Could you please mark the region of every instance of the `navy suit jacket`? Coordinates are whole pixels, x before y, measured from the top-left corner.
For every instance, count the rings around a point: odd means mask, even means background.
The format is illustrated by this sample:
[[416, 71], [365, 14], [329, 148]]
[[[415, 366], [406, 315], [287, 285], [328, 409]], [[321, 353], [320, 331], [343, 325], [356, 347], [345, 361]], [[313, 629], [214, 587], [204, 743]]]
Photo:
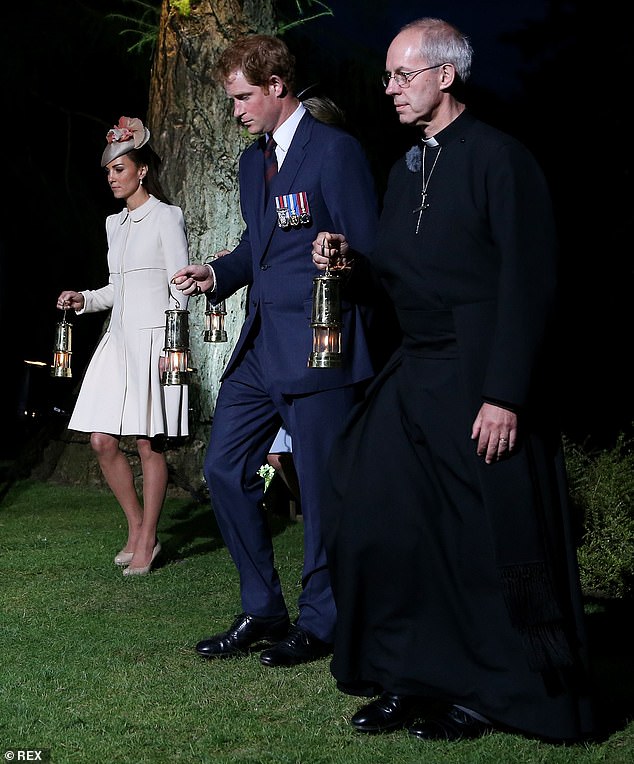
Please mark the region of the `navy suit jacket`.
[[[252, 334], [259, 331], [265, 352], [263, 358], [268, 383], [279, 393], [296, 395], [345, 386], [370, 378], [374, 372], [366, 334], [370, 317], [368, 308], [344, 301], [342, 339], [343, 363], [341, 368], [315, 369], [307, 366], [312, 347], [311, 315], [313, 278], [320, 273], [312, 262], [312, 243], [319, 231], [344, 233], [353, 250], [367, 254], [373, 245], [378, 221], [378, 206], [373, 178], [362, 147], [356, 139], [343, 130], [320, 122], [306, 112], [299, 124], [279, 173], [273, 179], [268, 203], [265, 208], [263, 140], [256, 141], [244, 151], [240, 159], [239, 176], [241, 211], [246, 227], [238, 245], [231, 253], [213, 262], [217, 283], [212, 299], [221, 301], [245, 285], [249, 287], [248, 312], [237, 343], [222, 378], [234, 368]], [[275, 203], [276, 196], [306, 192], [310, 213], [310, 223], [283, 229], [278, 225]]]

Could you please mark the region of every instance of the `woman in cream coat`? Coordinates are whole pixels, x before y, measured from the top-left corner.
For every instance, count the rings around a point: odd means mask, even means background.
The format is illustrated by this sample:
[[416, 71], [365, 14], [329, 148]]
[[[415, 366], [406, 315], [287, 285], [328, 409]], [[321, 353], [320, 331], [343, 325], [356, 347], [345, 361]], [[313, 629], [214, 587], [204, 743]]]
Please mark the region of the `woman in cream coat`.
[[[170, 283], [170, 275], [188, 263], [188, 249], [182, 210], [167, 201], [157, 178], [158, 158], [148, 144], [150, 133], [137, 118], [121, 117], [118, 125], [109, 131], [101, 163], [114, 196], [126, 205], [120, 213], [109, 216], [106, 221], [109, 276], [109, 284], [97, 290], [63, 291], [56, 302], [59, 309], [74, 309], [77, 314], [111, 310], [110, 323], [87, 368], [68, 428], [91, 433], [90, 441], [105, 479], [124, 511], [128, 525], [128, 539], [113, 561], [123, 567], [123, 575], [142, 575], [149, 572], [161, 548], [157, 536], [157, 527], [167, 488], [168, 471], [164, 451], [165, 438], [188, 435], [188, 386], [162, 386], [160, 379], [164, 361], [162, 353], [165, 336], [165, 310], [187, 307], [187, 300]], [[119, 447], [121, 436], [135, 436], [143, 474], [143, 503], [138, 498], [130, 463]]]

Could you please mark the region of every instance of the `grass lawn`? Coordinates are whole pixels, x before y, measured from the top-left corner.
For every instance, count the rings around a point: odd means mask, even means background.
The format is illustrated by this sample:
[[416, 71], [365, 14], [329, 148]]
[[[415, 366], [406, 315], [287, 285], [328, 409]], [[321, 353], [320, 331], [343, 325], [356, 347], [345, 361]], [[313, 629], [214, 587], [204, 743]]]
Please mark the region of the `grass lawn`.
[[[476, 741], [424, 744], [401, 731], [388, 735], [366, 736], [355, 733], [347, 721], [363, 701], [337, 692], [326, 659], [291, 669], [270, 669], [261, 665], [256, 654], [238, 660], [204, 661], [192, 649], [198, 640], [227, 627], [240, 608], [236, 573], [218, 532], [209, 506], [186, 498], [169, 498], [159, 527], [163, 551], [159, 567], [147, 577], [124, 578], [111, 560], [125, 541], [123, 516], [111, 494], [83, 487], [58, 486], [26, 480], [5, 488], [0, 506], [0, 644], [2, 667], [0, 690], [0, 755], [19, 749], [46, 749], [52, 763], [129, 764], [382, 764], [582, 764], [634, 762], [634, 686], [633, 633], [624, 602], [588, 603], [588, 621], [606, 729], [604, 740], [565, 748], [498, 732]], [[289, 604], [297, 600], [301, 564], [302, 524], [272, 515], [277, 563]]]

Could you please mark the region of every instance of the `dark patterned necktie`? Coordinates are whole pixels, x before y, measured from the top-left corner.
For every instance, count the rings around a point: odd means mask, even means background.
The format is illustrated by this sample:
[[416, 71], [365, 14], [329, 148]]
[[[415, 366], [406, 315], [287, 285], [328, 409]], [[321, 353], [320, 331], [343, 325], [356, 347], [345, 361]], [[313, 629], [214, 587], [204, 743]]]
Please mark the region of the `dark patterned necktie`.
[[275, 151], [276, 143], [272, 137], [270, 137], [266, 144], [264, 151], [265, 184], [266, 199], [268, 202], [270, 183], [278, 171], [277, 159]]

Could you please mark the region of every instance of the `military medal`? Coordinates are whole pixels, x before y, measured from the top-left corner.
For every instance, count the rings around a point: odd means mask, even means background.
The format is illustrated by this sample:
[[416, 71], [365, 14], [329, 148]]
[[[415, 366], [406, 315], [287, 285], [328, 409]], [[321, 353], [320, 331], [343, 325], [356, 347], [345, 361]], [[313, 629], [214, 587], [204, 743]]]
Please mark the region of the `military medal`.
[[277, 196], [275, 199], [276, 210], [278, 219], [278, 223], [279, 227], [283, 229], [288, 228], [290, 224], [289, 213], [288, 207], [286, 205], [286, 201], [287, 197], [283, 196]]
[[289, 194], [288, 197], [290, 209], [290, 222], [291, 226], [298, 226], [300, 225], [298, 194]]
[[309, 208], [307, 196], [306, 192], [300, 192], [298, 196], [299, 196], [300, 215], [300, 222], [303, 224], [307, 224], [311, 222], [311, 218]]

